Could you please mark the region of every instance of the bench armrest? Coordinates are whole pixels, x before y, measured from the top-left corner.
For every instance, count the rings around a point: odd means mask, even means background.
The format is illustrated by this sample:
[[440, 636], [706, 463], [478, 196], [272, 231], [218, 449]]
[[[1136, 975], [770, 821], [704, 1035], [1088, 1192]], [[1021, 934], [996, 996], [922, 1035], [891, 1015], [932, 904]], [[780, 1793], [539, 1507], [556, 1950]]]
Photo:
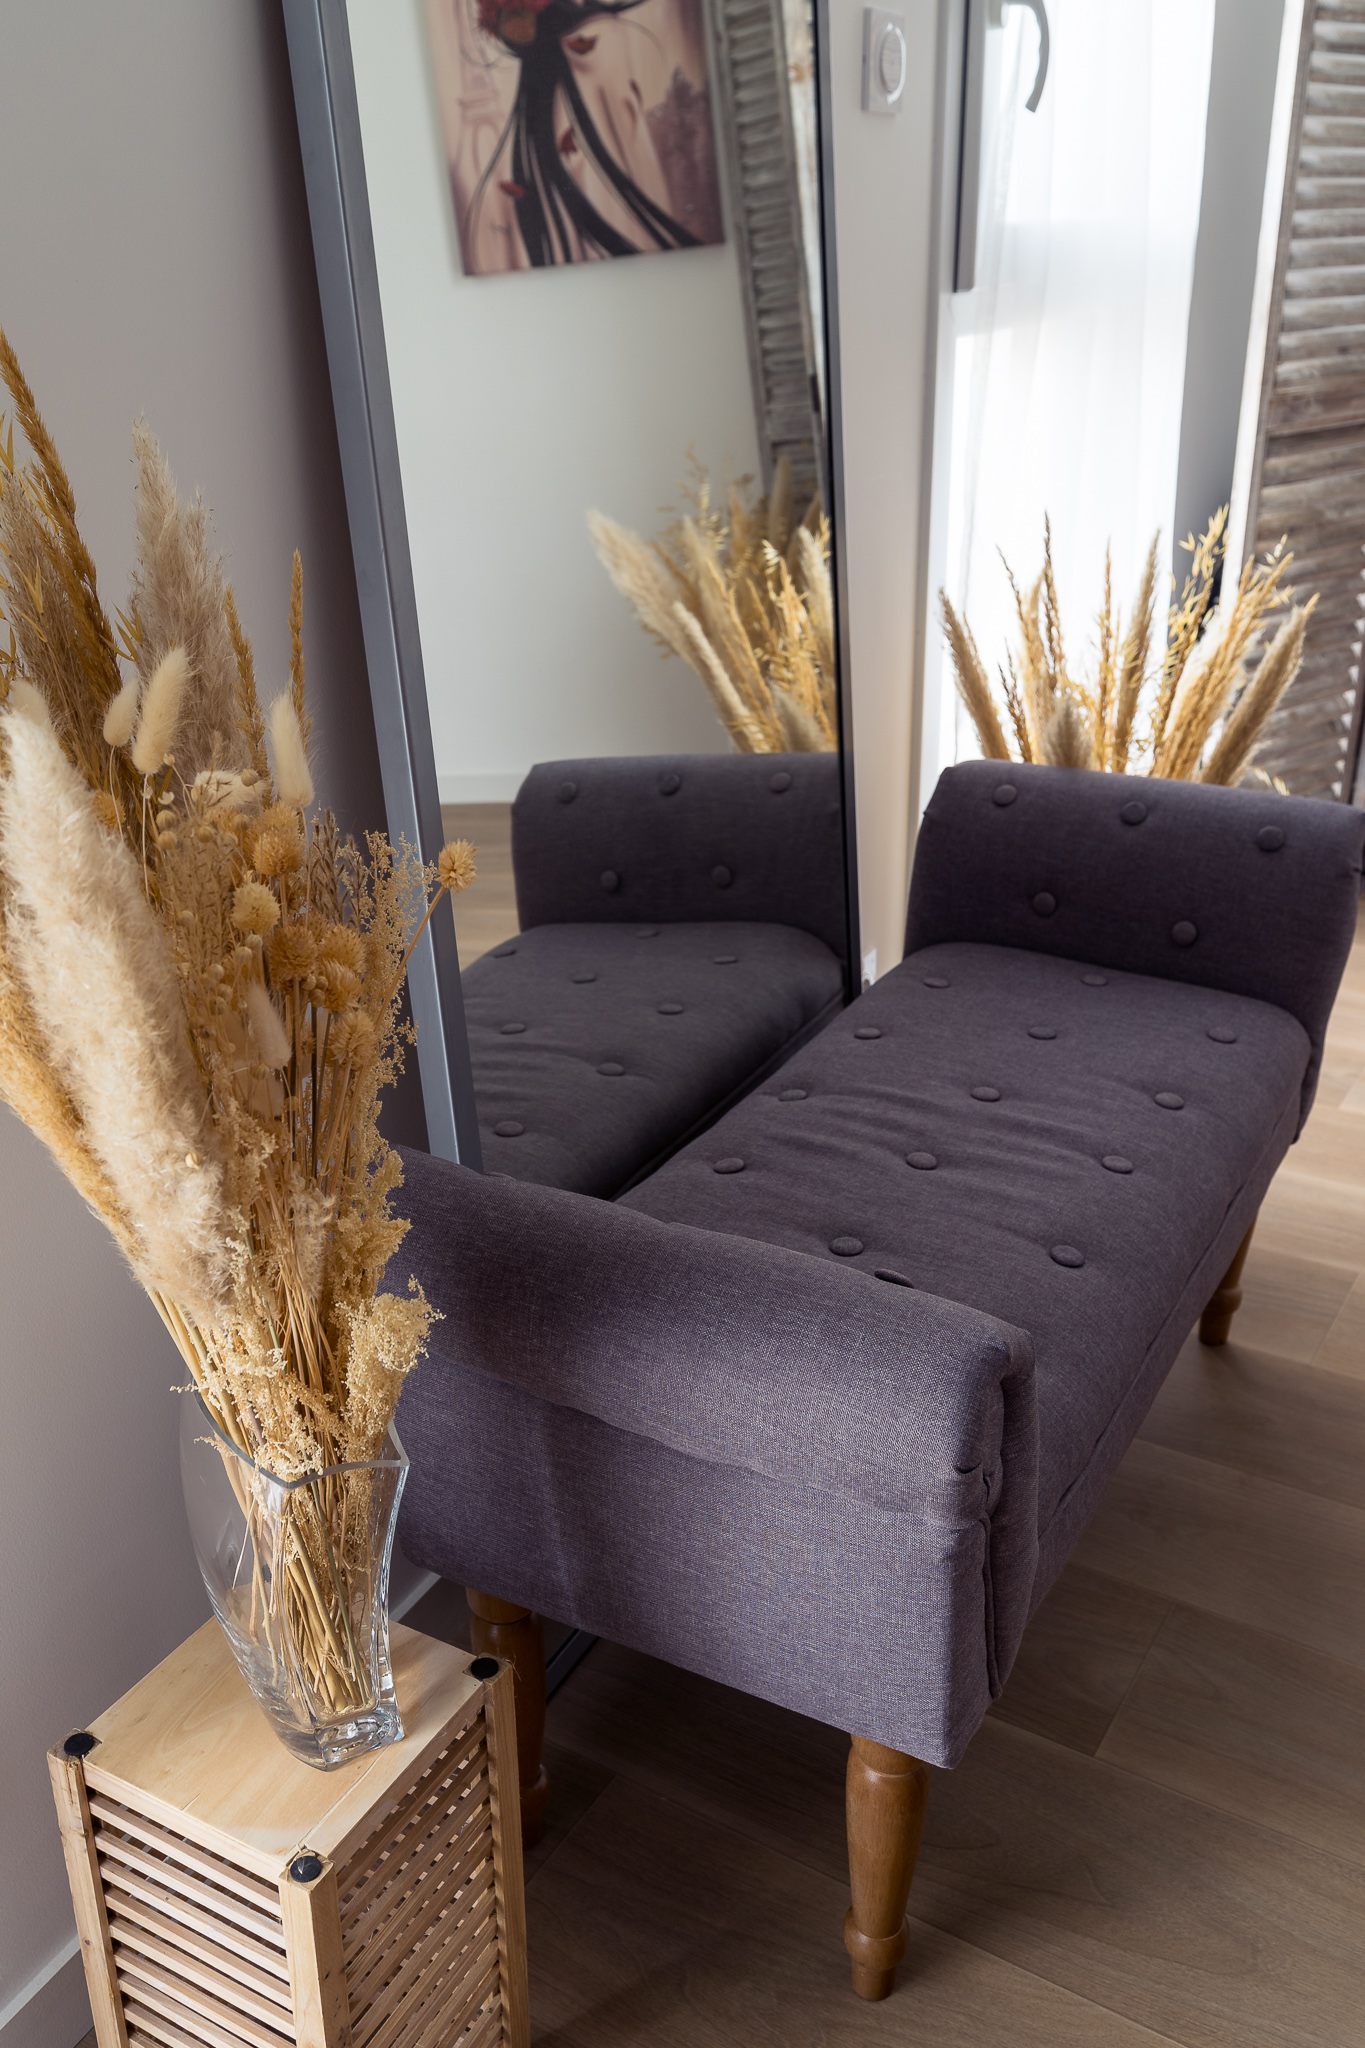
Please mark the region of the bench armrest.
[[1026, 1620], [1037, 1555], [1037, 1432], [1032, 1345], [1025, 1334], [977, 1311], [770, 1245], [655, 1220], [613, 1204], [465, 1169], [405, 1150], [402, 1207], [414, 1226], [389, 1268], [388, 1285], [399, 1288], [414, 1274], [443, 1318], [403, 1397], [403, 1412], [418, 1424], [442, 1402], [443, 1368], [470, 1369], [705, 1462], [741, 1467], [790, 1489], [856, 1498], [887, 1514], [907, 1514], [930, 1530], [946, 1574], [970, 1556], [979, 1588], [984, 1524], [994, 1667], [1007, 1670]]
[[1329, 1015], [1356, 930], [1365, 814], [1346, 805], [1255, 790], [980, 760], [944, 771], [925, 812], [917, 843], [907, 923], [906, 952], [954, 940], [1033, 950], [1121, 970], [1215, 988], [1273, 1003], [1299, 1020], [1313, 1045], [1303, 1088], [1301, 1122], [1311, 1104]]
[[531, 769], [512, 806], [512, 851], [521, 928], [551, 923], [751, 921], [786, 925], [812, 932], [843, 962], [847, 955], [839, 759], [833, 752], [789, 755], [632, 757], [541, 763]]

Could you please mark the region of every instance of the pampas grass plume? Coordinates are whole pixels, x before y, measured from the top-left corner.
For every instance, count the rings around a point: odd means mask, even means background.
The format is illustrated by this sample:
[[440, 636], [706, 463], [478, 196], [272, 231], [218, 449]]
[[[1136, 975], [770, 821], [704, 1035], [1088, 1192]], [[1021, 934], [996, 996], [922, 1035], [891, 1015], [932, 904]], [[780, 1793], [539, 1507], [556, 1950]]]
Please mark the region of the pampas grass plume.
[[279, 802], [300, 810], [306, 810], [314, 798], [314, 786], [296, 706], [290, 693], [280, 693], [270, 707], [269, 726], [274, 756], [275, 780]]
[[103, 738], [112, 749], [127, 746], [132, 736], [136, 718], [141, 681], [141, 677], [135, 673], [125, 681], [108, 706], [103, 725]]
[[176, 646], [169, 649], [158, 664], [147, 683], [132, 749], [133, 764], [140, 774], [150, 777], [160, 769], [172, 746], [190, 676], [189, 663], [184, 648]]

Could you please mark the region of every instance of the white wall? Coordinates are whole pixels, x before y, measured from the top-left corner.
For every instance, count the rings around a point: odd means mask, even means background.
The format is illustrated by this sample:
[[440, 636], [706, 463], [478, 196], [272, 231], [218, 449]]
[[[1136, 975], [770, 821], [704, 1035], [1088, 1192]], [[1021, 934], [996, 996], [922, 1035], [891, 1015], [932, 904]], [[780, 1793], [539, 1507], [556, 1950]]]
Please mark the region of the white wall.
[[1188, 533], [1202, 531], [1213, 511], [1230, 500], [1284, 4], [1284, 0], [1216, 0], [1200, 221], [1190, 308], [1174, 527], [1173, 567], [1182, 583], [1189, 559], [1178, 546]]
[[918, 637], [923, 613], [920, 564], [930, 362], [931, 270], [935, 255], [934, 221], [939, 10], [936, 0], [899, 0], [906, 18], [910, 65], [900, 114], [883, 118], [861, 112], [862, 0], [829, 0], [846, 507], [843, 540], [847, 561], [862, 948], [877, 950], [879, 974], [901, 959], [914, 821], [911, 792]]
[[469, 278], [462, 275], [421, 0], [350, 0], [349, 19], [437, 769], [445, 799], [509, 798], [533, 760], [561, 757], [729, 749], [702, 685], [678, 659], [660, 655], [608, 581], [588, 541], [584, 511], [593, 506], [648, 536], [659, 528], [693, 449], [717, 485], [759, 468], [734, 244], [559, 269]]
[[[265, 680], [285, 673], [291, 548], [305, 558], [310, 679], [321, 711], [320, 782], [349, 823], [381, 825], [383, 816], [283, 33], [275, 0], [56, 0], [4, 11], [5, 116], [0, 125], [0, 310], [69, 467], [107, 602], [123, 600], [132, 547], [130, 420], [144, 408], [186, 489], [203, 483]], [[206, 1616], [180, 1500], [172, 1386], [184, 1370], [103, 1232], [9, 1110], [0, 1109], [0, 1784], [0, 2035], [6, 2048], [68, 2048], [90, 2025], [78, 1963], [41, 1982], [73, 1949], [72, 1920], [43, 1751], [106, 1706]]]

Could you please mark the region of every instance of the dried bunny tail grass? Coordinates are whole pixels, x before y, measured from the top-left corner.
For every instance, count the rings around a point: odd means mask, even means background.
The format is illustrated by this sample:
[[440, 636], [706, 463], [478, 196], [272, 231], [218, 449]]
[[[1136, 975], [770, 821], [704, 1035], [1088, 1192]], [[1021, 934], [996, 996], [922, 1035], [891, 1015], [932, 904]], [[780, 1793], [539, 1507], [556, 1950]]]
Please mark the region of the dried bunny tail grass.
[[252, 979], [246, 989], [246, 1009], [254, 1046], [264, 1065], [279, 1070], [288, 1064], [292, 1050], [289, 1038], [277, 1009], [263, 983]]
[[177, 644], [185, 649], [195, 683], [182, 702], [180, 724], [173, 743], [179, 768], [187, 780], [205, 766], [244, 767], [250, 758], [238, 713], [238, 668], [225, 606], [226, 590], [220, 562], [210, 544], [208, 511], [199, 495], [188, 506], [181, 504], [169, 465], [144, 419], [132, 428], [138, 471], [137, 510], [137, 560], [132, 593], [142, 632], [142, 664], [145, 674], [164, 650]]
[[787, 751], [829, 751], [830, 740], [818, 718], [807, 710], [777, 682], [770, 682], [769, 688]]
[[1092, 769], [1096, 766], [1090, 722], [1081, 703], [1069, 693], [1059, 697], [1043, 735], [1041, 757], [1044, 762], [1061, 767]]
[[136, 672], [125, 681], [116, 697], [112, 700], [106, 712], [103, 724], [103, 738], [112, 749], [126, 747], [131, 739], [135, 724], [142, 679]]
[[959, 694], [975, 725], [984, 756], [988, 759], [1009, 760], [1010, 755], [985, 669], [970, 632], [955, 610], [945, 591], [940, 590], [941, 618], [949, 647]]
[[269, 726], [274, 755], [275, 783], [280, 803], [305, 811], [314, 801], [314, 786], [307, 756], [306, 740], [299, 719], [296, 696], [292, 693], [280, 693], [270, 706]]
[[216, 1320], [227, 1306], [229, 1221], [204, 1091], [189, 1050], [179, 986], [162, 932], [144, 897], [142, 875], [124, 844], [100, 827], [87, 789], [29, 690], [0, 713], [10, 766], [0, 790], [0, 853], [10, 890], [8, 930], [10, 952], [59, 1082], [73, 1104], [86, 1140], [134, 1232], [136, 1270], [144, 1285], [182, 1302], [198, 1318]]
[[591, 541], [616, 590], [632, 604], [642, 625], [670, 651], [691, 660], [684, 651], [674, 613], [679, 597], [679, 581], [653, 550], [637, 536], [599, 512], [591, 509], [586, 515]]
[[449, 893], [460, 893], [473, 884], [477, 874], [475, 859], [477, 849], [469, 840], [459, 839], [447, 843], [442, 849], [437, 859], [437, 873], [439, 885]]
[[1210, 757], [1199, 778], [1206, 783], [1231, 784], [1236, 782], [1260, 741], [1271, 714], [1296, 675], [1301, 662], [1308, 619], [1318, 600], [1315, 595], [1306, 606], [1292, 608], [1227, 718]]
[[153, 671], [146, 685], [136, 732], [131, 751], [134, 767], [144, 776], [154, 775], [160, 770], [174, 743], [182, 706], [190, 681], [190, 666], [184, 647], [174, 645], [164, 655]]
[[1153, 536], [1146, 560], [1132, 616], [1120, 655], [1110, 760], [1115, 772], [1122, 773], [1126, 770], [1137, 709], [1150, 658], [1160, 531]]

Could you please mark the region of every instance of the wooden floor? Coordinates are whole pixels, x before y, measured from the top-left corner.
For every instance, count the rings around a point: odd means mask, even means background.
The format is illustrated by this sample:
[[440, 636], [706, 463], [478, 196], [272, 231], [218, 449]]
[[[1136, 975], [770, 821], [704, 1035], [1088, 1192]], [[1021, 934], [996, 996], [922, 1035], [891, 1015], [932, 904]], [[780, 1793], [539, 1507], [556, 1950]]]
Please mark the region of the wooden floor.
[[511, 861], [511, 808], [509, 804], [473, 803], [442, 806], [442, 822], [445, 839], [465, 838], [476, 846], [477, 878], [469, 890], [452, 899], [461, 968], [518, 931]]
[[[1359, 944], [1336, 1012], [1316, 1112], [1268, 1196], [1246, 1274], [1247, 1298], [1226, 1351], [1186, 1348], [1073, 1561], [1036, 1619], [1009, 1684], [956, 1773], [937, 1772], [912, 1904], [912, 1945], [894, 1997], [877, 2007], [853, 1999], [839, 1933], [847, 1901], [842, 1795], [846, 1740], [837, 1732], [602, 1642], [550, 1704], [547, 1761], [554, 1781], [545, 1839], [527, 1862], [534, 2039], [557, 2048], [842, 2048], [857, 2042], [925, 2048], [1344, 2048], [1365, 2038], [1365, 948]], [[422, 1617], [435, 1633], [462, 1605], [442, 1591]]]

